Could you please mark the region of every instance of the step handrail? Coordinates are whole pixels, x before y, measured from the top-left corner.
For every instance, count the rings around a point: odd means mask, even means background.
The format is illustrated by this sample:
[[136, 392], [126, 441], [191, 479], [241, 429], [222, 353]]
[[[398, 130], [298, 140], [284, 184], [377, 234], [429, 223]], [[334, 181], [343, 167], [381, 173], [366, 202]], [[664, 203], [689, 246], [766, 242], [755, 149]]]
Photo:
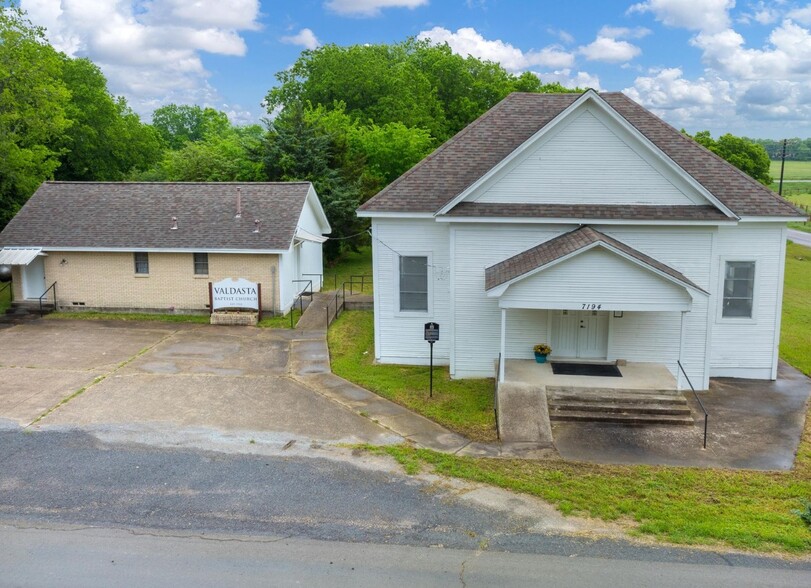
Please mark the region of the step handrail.
[[678, 359], [677, 363], [681, 371], [688, 383], [704, 415], [703, 449], [706, 449], [707, 444], [707, 440], [708, 420], [709, 414], [702, 402], [690, 380], [684, 368]]
[[39, 311], [40, 317], [44, 316], [43, 305], [43, 298], [47, 295], [49, 291], [53, 290], [53, 307], [56, 311], [56, 286], [57, 282], [55, 280], [39, 298]]

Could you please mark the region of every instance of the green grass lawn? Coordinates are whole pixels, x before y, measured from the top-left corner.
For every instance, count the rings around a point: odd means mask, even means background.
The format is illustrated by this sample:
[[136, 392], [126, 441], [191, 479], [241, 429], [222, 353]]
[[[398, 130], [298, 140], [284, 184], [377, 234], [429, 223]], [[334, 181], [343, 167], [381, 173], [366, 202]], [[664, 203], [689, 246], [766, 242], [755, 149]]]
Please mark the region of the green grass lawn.
[[[811, 553], [811, 531], [793, 511], [802, 507], [802, 500], [811, 500], [811, 418], [809, 414], [793, 470], [789, 472], [761, 472], [669, 467], [597, 465], [556, 460], [538, 461], [461, 457], [402, 445], [367, 449], [373, 452], [390, 454], [409, 472], [428, 471], [497, 486], [537, 496], [555, 505], [564, 514], [592, 517], [621, 524], [629, 533], [679, 544], [721, 546], [755, 551], [805, 555]], [[469, 394], [479, 394], [468, 401], [449, 394], [443, 406], [428, 401], [424, 392], [425, 368], [372, 365], [372, 319], [368, 312], [347, 313], [329, 334], [334, 371], [439, 421], [466, 410], [478, 417], [481, 431], [492, 431], [492, 381], [481, 381]], [[811, 249], [792, 244], [788, 245], [780, 356], [811, 376]], [[457, 384], [447, 380], [447, 370], [443, 370], [442, 383]], [[466, 433], [462, 423], [453, 429]]]
[[11, 303], [12, 289], [10, 282], [0, 282], [0, 288], [4, 288], [0, 293], [0, 314], [3, 314], [9, 308]]
[[[343, 254], [334, 264], [325, 268], [324, 275], [324, 290], [331, 290], [336, 288], [340, 288], [343, 282], [349, 282], [353, 276], [359, 276], [361, 275], [372, 276], [372, 261], [371, 246], [363, 247], [357, 252], [351, 252]], [[364, 281], [364, 287], [363, 292], [370, 295], [374, 289], [370, 278]], [[360, 290], [360, 283], [358, 278], [354, 278], [357, 283], [355, 287], [356, 292]], [[349, 291], [349, 284], [347, 284], [347, 291]]]
[[787, 246], [786, 269], [784, 287], [782, 324], [781, 331], [780, 356], [787, 362], [811, 376], [811, 249], [790, 242]]
[[[784, 182], [790, 180], [808, 179], [811, 180], [811, 161], [795, 161], [787, 160], [785, 163], [784, 178]], [[770, 166], [770, 173], [775, 183], [779, 182], [780, 176], [780, 170], [781, 162], [773, 160]]]
[[496, 438], [493, 407], [494, 383], [492, 379], [450, 380], [448, 367], [435, 366], [433, 398], [429, 398], [429, 368], [421, 366], [373, 365], [374, 355], [373, 312], [369, 311], [346, 311], [330, 327], [328, 338], [333, 372], [340, 376], [380, 395], [426, 416], [448, 428], [475, 440], [493, 442]]

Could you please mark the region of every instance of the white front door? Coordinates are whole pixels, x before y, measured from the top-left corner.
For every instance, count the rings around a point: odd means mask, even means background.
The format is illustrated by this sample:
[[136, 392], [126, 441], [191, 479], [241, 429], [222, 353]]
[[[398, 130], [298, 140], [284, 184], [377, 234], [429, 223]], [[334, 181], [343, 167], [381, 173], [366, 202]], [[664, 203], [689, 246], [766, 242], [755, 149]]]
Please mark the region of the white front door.
[[38, 299], [44, 292], [46, 288], [45, 283], [45, 275], [44, 260], [42, 256], [36, 256], [27, 266], [23, 266], [22, 277], [23, 297], [27, 299]]
[[608, 328], [608, 313], [599, 311], [583, 311], [564, 310], [555, 311], [556, 315], [553, 321], [552, 356], [566, 358], [603, 359], [607, 357]]

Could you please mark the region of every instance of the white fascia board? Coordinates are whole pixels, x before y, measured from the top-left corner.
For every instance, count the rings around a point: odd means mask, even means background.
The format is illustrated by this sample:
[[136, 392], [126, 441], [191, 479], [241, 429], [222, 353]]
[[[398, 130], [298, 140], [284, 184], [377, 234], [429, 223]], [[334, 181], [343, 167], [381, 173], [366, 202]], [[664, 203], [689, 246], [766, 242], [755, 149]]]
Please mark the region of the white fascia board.
[[[678, 303], [663, 303], [651, 302], [653, 303], [635, 304], [603, 304], [603, 311], [614, 311], [653, 312], [687, 312], [692, 310], [692, 302]], [[504, 309], [566, 310], [579, 310], [583, 307], [580, 302], [562, 303], [539, 302], [530, 300], [520, 301], [499, 300], [498, 307]]]
[[761, 222], [764, 223], [776, 223], [799, 222], [804, 222], [808, 220], [808, 217], [800, 216], [778, 216], [740, 216], [740, 222], [745, 223]]
[[[308, 201], [313, 205], [316, 215], [319, 219], [319, 222], [322, 234], [330, 234], [332, 230], [325, 212], [312, 183], [310, 185], [305, 202]], [[300, 214], [299, 221], [302, 219]]]
[[253, 255], [270, 254], [281, 254], [287, 251], [282, 249], [256, 250], [250, 249], [220, 249], [198, 248], [141, 248], [137, 247], [129, 248], [89, 247], [45, 247], [46, 250], [56, 252], [83, 252], [106, 253], [130, 253], [135, 252], [158, 253], [207, 253], [230, 254], [249, 254]]
[[514, 278], [486, 292], [488, 297], [501, 297], [511, 285], [523, 280], [592, 249], [599, 246], [672, 283], [686, 289], [693, 299], [693, 293], [699, 293], [709, 297], [709, 293], [688, 284], [618, 249], [607, 243], [600, 241], [586, 246]]
[[453, 223], [481, 223], [496, 224], [500, 223], [517, 224], [544, 224], [607, 225], [647, 225], [670, 226], [725, 226], [736, 225], [739, 221], [735, 219], [723, 220], [644, 220], [622, 219], [576, 218], [515, 217], [460, 217], [442, 216], [436, 218], [436, 222]]
[[371, 211], [366, 211], [356, 210], [356, 216], [360, 218], [434, 218], [434, 213], [428, 212], [393, 212]]
[[535, 144], [544, 136], [550, 133], [584, 103], [590, 101], [617, 124], [627, 133], [643, 144], [656, 159], [694, 189], [709, 202], [733, 219], [739, 218], [732, 211], [631, 124], [608, 104], [592, 88], [585, 92], [574, 102], [497, 164], [475, 182], [439, 210], [436, 214], [441, 215], [447, 214], [450, 210], [486, 184], [504, 168]]

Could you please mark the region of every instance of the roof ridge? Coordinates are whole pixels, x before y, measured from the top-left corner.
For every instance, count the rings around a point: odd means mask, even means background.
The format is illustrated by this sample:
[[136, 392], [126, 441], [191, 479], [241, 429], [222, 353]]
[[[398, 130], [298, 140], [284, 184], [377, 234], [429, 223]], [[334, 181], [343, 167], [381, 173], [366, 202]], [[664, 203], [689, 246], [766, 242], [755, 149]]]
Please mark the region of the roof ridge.
[[307, 180], [287, 181], [268, 181], [264, 182], [242, 181], [214, 181], [210, 182], [196, 181], [90, 181], [68, 180], [47, 180], [42, 183], [45, 184], [93, 185], [177, 185], [283, 185], [306, 184], [312, 184], [312, 182]]

